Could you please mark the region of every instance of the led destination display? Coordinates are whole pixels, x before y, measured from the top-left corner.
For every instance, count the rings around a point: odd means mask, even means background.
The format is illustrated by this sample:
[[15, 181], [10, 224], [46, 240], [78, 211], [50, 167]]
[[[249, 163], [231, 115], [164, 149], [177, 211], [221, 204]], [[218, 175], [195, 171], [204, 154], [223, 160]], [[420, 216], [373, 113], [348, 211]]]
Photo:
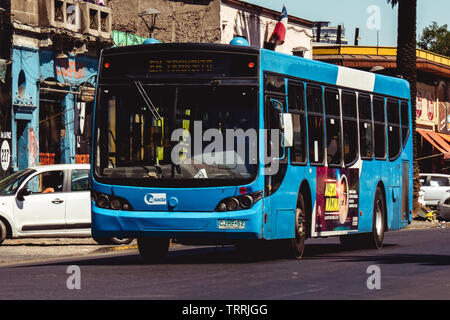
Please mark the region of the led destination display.
[[102, 78], [123, 78], [124, 76], [149, 78], [153, 77], [186, 75], [193, 76], [191, 75], [222, 77], [257, 77], [258, 56], [253, 54], [246, 54], [230, 52], [216, 52], [192, 51], [188, 52], [158, 51], [156, 52], [139, 52], [132, 55], [128, 54], [126, 55], [117, 54], [109, 56], [105, 56], [102, 65]]

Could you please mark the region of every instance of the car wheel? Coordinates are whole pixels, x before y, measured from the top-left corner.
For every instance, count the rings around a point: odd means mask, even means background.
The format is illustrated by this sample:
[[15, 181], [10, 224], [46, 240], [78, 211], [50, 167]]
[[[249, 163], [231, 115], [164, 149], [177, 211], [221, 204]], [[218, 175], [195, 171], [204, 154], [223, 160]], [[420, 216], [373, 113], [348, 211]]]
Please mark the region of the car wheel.
[[95, 237], [93, 238], [98, 244], [103, 245], [117, 245], [128, 244], [134, 239], [132, 238], [119, 238], [115, 237], [109, 238], [99, 238]]
[[3, 221], [0, 220], [0, 244], [6, 239], [7, 235], [7, 230], [6, 226]]
[[163, 261], [166, 256], [168, 252], [169, 244], [169, 238], [145, 237], [141, 237], [137, 239], [139, 252], [141, 257], [145, 263], [159, 263]]
[[112, 244], [122, 245], [131, 243], [134, 239], [135, 238], [120, 238], [114, 237], [110, 239], [110, 240]]

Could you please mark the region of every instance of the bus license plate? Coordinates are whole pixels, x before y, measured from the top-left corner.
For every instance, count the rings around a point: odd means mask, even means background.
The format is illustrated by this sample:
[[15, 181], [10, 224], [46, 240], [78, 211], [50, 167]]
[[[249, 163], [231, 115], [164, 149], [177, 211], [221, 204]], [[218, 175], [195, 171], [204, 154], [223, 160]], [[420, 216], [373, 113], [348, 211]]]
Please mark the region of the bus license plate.
[[241, 230], [245, 229], [245, 220], [219, 220], [218, 223], [218, 227], [219, 229], [236, 230]]

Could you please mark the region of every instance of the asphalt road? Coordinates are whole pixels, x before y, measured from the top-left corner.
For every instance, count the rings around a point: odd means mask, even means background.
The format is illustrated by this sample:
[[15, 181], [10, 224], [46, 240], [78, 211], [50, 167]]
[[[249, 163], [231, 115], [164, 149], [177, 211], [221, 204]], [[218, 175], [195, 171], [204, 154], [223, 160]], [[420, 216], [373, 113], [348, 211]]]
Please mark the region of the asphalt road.
[[[238, 254], [234, 247], [189, 247], [181, 246], [172, 248], [165, 262], [158, 265], [144, 265], [135, 249], [101, 255], [65, 258], [47, 263], [35, 262], [17, 266], [0, 266], [0, 299], [126, 299], [139, 300], [144, 299], [181, 300], [236, 300], [359, 299], [450, 299], [450, 229], [435, 228], [424, 230], [405, 230], [387, 233], [383, 250], [346, 250], [341, 247], [337, 238], [318, 239], [308, 240], [306, 254], [301, 261], [278, 258], [248, 259]], [[68, 267], [75, 264], [75, 269]]]

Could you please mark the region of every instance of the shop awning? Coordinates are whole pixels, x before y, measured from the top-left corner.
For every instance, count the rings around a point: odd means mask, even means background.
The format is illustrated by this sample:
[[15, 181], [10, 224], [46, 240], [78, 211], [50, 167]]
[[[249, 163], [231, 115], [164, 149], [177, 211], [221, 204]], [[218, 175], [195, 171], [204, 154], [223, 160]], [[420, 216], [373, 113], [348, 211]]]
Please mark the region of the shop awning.
[[416, 131], [437, 149], [441, 152], [445, 159], [450, 159], [450, 136], [445, 134], [435, 132], [421, 129], [416, 129]]

